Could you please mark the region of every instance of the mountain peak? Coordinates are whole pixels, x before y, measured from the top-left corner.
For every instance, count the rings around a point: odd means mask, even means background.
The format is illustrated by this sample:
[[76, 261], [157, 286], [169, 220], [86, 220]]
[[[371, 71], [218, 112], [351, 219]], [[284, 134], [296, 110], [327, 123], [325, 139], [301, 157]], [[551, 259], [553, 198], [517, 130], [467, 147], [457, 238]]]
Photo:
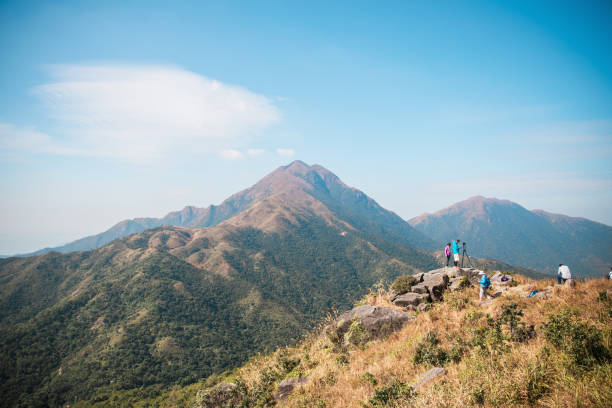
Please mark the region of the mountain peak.
[[300, 160], [296, 160], [287, 165], [282, 167], [285, 171], [286, 170], [294, 172], [302, 172], [310, 170], [310, 166], [304, 162]]

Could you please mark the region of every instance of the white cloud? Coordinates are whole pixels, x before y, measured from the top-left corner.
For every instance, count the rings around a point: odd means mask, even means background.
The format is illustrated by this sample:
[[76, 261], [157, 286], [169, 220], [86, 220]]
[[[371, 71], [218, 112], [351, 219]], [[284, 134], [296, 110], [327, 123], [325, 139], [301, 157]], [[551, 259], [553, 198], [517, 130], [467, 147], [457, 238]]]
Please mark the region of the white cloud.
[[263, 149], [248, 149], [247, 152], [248, 155], [253, 156], [258, 156], [264, 153], [266, 151]]
[[284, 157], [288, 157], [293, 156], [295, 152], [294, 151], [293, 149], [285, 148], [277, 148], [276, 151], [278, 155]]
[[232, 159], [230, 160], [240, 159], [244, 157], [243, 153], [237, 150], [233, 149], [224, 149], [226, 150], [221, 150], [219, 153], [220, 156], [226, 159]]
[[57, 119], [63, 142], [54, 141], [55, 150], [59, 153], [109, 157], [132, 161], [149, 160], [163, 157], [171, 153], [227, 152], [220, 153], [223, 157], [236, 146], [243, 146], [280, 119], [280, 112], [270, 99], [243, 88], [222, 83], [179, 68], [158, 66], [114, 65], [64, 65], [52, 67], [51, 72], [56, 81], [36, 87], [33, 92], [43, 100], [52, 118]]

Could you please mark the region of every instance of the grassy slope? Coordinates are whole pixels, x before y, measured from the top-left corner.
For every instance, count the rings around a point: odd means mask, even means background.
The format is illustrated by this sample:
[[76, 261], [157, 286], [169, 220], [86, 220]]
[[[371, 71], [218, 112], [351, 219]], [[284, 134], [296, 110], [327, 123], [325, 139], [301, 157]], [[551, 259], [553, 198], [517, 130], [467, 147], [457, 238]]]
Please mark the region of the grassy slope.
[[[224, 377], [213, 377], [200, 384], [200, 393], [196, 395], [197, 385], [189, 389], [175, 390], [155, 399], [134, 399], [135, 406], [207, 406], [203, 402], [215, 383], [228, 383], [241, 378], [252, 401], [246, 406], [272, 406], [269, 396], [284, 377], [311, 376], [310, 382], [278, 406], [291, 407], [349, 407], [372, 406], [407, 407], [452, 406], [477, 406], [612, 407], [612, 365], [610, 360], [581, 365], [573, 361], [573, 352], [555, 346], [546, 338], [544, 325], [551, 317], [565, 311], [571, 314], [572, 327], [589, 326], [601, 335], [603, 350], [609, 355], [612, 345], [612, 298], [601, 299], [600, 293], [612, 288], [610, 281], [595, 280], [579, 283], [575, 289], [555, 287], [549, 299], [524, 297], [531, 286], [541, 290], [553, 281], [534, 281], [518, 276], [516, 280], [523, 284], [484, 306], [478, 302], [477, 287], [446, 295], [446, 299], [427, 312], [419, 313], [413, 323], [382, 341], [371, 342], [360, 348], [350, 347], [344, 349], [335, 347], [323, 336], [315, 332], [296, 347], [279, 349], [274, 354], [258, 357]], [[426, 363], [415, 364], [414, 357], [418, 344], [432, 331], [438, 334], [439, 347], [458, 359], [444, 363], [448, 374], [434, 384], [412, 396], [392, 395], [404, 384], [408, 384], [432, 366]], [[487, 316], [498, 318], [504, 305], [516, 304], [525, 315], [518, 318], [528, 325], [535, 325], [536, 337], [522, 342], [511, 340], [507, 325], [502, 325], [501, 338], [488, 329]], [[365, 301], [371, 304], [391, 307], [384, 290], [380, 289], [367, 296]], [[584, 344], [577, 342], [578, 350], [584, 349]], [[380, 403], [385, 396], [389, 397], [387, 404]], [[371, 398], [379, 396], [379, 405]]]

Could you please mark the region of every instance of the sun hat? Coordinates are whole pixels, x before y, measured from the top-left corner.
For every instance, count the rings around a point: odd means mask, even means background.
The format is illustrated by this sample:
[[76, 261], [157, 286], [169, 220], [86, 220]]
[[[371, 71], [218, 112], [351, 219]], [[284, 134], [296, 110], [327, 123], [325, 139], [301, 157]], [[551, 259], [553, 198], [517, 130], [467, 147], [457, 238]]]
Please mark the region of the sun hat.
[[480, 271], [479, 274], [479, 275], [483, 275], [486, 273], [484, 271]]

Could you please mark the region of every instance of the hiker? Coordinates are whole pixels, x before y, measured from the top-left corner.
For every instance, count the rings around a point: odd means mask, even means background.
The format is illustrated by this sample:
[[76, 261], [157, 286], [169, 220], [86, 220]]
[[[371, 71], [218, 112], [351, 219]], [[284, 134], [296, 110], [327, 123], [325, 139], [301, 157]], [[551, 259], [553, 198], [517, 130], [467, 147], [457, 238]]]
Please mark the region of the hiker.
[[455, 268], [459, 268], [458, 266], [459, 258], [460, 244], [459, 246], [460, 240], [458, 239], [455, 240], [457, 241], [453, 241], [452, 245], [452, 249], [454, 260], [454, 264]]
[[[448, 242], [444, 250], [444, 254], [446, 255], [446, 267], [450, 266], [449, 265], [451, 253], [451, 244], [449, 243]], [[611, 272], [612, 274], [612, 269]]]
[[480, 290], [479, 299], [481, 302], [484, 295], [488, 300], [492, 297], [487, 293], [488, 288], [490, 287], [491, 283], [489, 279], [484, 271], [480, 271], [479, 274], [481, 277], [481, 279], [479, 283], [480, 285]]
[[612, 266], [610, 269], [609, 275], [609, 279], [612, 280]]
[[564, 283], [568, 280], [572, 278], [570, 270], [568, 266], [563, 264], [559, 264], [558, 274], [557, 275], [558, 285], [562, 285]]

